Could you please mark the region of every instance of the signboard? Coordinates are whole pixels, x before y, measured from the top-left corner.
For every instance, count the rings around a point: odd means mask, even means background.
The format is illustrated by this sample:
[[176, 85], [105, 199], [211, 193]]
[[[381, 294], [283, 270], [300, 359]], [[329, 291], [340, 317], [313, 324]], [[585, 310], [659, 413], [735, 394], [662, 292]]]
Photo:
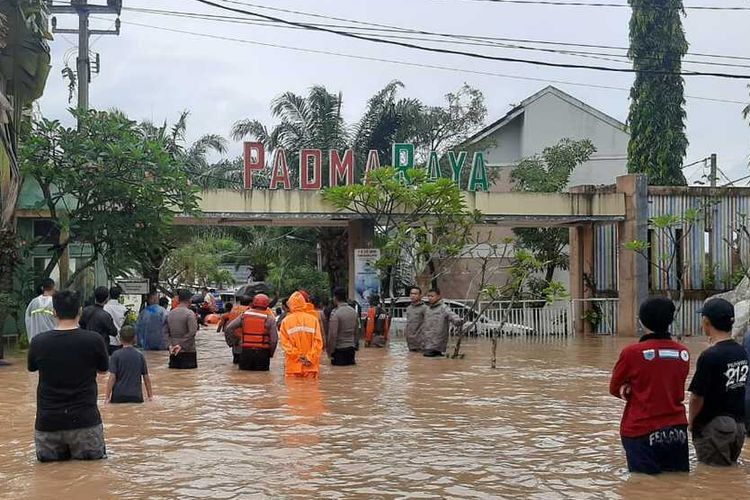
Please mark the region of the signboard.
[[129, 279], [127, 280], [120, 280], [116, 283], [122, 290], [123, 294], [128, 295], [141, 295], [148, 294], [150, 290], [150, 283], [148, 279]]
[[378, 270], [375, 266], [375, 262], [380, 258], [380, 249], [354, 249], [355, 283], [355, 300], [360, 306], [363, 313], [369, 309], [369, 298], [374, 295], [380, 295], [381, 289], [381, 285], [380, 276]]
[[[252, 189], [252, 177], [254, 172], [270, 170], [269, 189], [273, 190], [281, 188], [288, 190], [293, 189], [290, 168], [297, 168], [299, 185], [294, 187], [304, 190], [319, 190], [326, 186], [350, 185], [355, 183], [355, 155], [352, 149], [341, 151], [337, 150], [303, 149], [298, 154], [299, 164], [290, 166], [287, 159], [287, 152], [282, 148], [276, 148], [272, 158], [267, 158], [264, 144], [259, 142], [244, 142], [244, 189]], [[446, 155], [450, 171], [441, 172], [439, 152], [430, 151], [425, 169], [428, 178], [433, 181], [440, 177], [450, 178], [461, 188], [465, 188], [470, 191], [489, 191], [489, 182], [483, 152], [475, 152], [470, 160], [467, 151], [448, 151]], [[400, 178], [405, 179], [404, 171], [416, 168], [414, 144], [397, 143], [392, 146], [390, 165], [396, 169]], [[367, 172], [381, 167], [381, 160], [377, 150], [369, 150], [363, 171]], [[461, 186], [462, 174], [466, 169], [470, 169], [467, 186]], [[323, 179], [323, 169], [324, 160], [329, 167], [328, 179]]]

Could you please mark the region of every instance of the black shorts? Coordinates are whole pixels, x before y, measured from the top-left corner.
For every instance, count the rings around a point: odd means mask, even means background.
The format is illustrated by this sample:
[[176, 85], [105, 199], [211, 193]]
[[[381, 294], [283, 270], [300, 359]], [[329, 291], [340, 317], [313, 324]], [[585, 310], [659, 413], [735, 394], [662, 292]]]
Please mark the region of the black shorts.
[[41, 462], [63, 461], [72, 459], [81, 460], [95, 460], [107, 458], [102, 423], [87, 428], [57, 431], [41, 431], [35, 430], [35, 444], [37, 460]]
[[238, 365], [240, 370], [261, 371], [268, 371], [270, 368], [270, 353], [268, 349], [243, 349], [239, 356], [239, 361]]
[[169, 363], [168, 367], [174, 369], [193, 369], [197, 368], [197, 356], [196, 352], [180, 352], [175, 355], [170, 355], [169, 359]]
[[350, 346], [349, 348], [337, 349], [332, 353], [331, 360], [332, 365], [339, 366], [345, 366], [352, 365], [356, 364], [355, 359], [356, 348]]
[[626, 453], [628, 468], [630, 472], [653, 474], [670, 471], [675, 472], [689, 472], [689, 459], [687, 425], [679, 425], [667, 427], [654, 431], [649, 434], [635, 438], [621, 437], [622, 443]]

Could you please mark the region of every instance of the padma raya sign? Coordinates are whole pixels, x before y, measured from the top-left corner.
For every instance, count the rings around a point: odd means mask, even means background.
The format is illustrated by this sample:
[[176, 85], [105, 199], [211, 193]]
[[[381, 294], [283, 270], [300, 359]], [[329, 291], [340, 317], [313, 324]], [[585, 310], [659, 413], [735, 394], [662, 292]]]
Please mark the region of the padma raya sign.
[[[304, 149], [299, 152], [298, 178], [299, 182], [298, 188], [304, 190], [319, 190], [324, 186], [352, 185], [355, 181], [355, 158], [353, 149], [344, 150], [342, 155], [337, 149], [328, 151], [329, 178], [324, 183], [323, 174], [324, 152], [319, 149]], [[469, 165], [467, 151], [448, 151], [447, 156], [450, 167], [452, 180], [461, 187], [462, 173], [467, 168], [471, 168], [466, 187], [469, 191], [489, 191], [489, 183], [483, 153], [475, 152]], [[252, 189], [252, 174], [266, 169], [266, 153], [264, 145], [258, 142], [244, 142], [244, 189]], [[284, 149], [276, 148], [272, 159], [269, 189], [293, 189], [286, 153]], [[406, 170], [415, 168], [415, 149], [413, 144], [396, 143], [392, 148], [392, 166], [403, 175]], [[429, 180], [434, 180], [441, 177], [440, 156], [437, 152], [431, 151], [426, 167]], [[381, 166], [378, 150], [369, 150], [364, 170], [368, 172]]]

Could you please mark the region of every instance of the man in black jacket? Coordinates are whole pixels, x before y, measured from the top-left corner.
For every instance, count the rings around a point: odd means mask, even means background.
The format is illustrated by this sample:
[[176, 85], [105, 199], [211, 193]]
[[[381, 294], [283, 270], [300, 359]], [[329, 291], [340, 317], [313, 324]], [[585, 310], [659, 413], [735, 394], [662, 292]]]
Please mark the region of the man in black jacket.
[[115, 346], [110, 345], [110, 337], [117, 337], [118, 333], [111, 315], [105, 311], [103, 307], [109, 299], [109, 290], [105, 287], [101, 286], [94, 289], [95, 304], [88, 306], [84, 308], [79, 322], [80, 328], [98, 333], [101, 335], [110, 355], [114, 352]]

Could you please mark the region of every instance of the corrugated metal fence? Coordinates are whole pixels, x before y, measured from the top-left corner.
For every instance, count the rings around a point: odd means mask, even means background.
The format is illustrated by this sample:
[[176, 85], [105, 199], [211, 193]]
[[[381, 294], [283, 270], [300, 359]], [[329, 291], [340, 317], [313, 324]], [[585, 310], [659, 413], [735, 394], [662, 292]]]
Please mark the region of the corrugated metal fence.
[[[654, 296], [678, 290], [678, 269], [684, 269], [683, 282], [689, 298], [685, 299], [679, 318], [680, 327], [688, 334], [700, 334], [700, 317], [696, 312], [701, 306], [705, 297], [719, 291], [729, 290], [735, 285], [744, 266], [750, 265], [750, 239], [741, 229], [750, 214], [750, 188], [714, 188], [692, 187], [688, 188], [650, 187], [648, 197], [648, 219], [666, 215], [682, 216], [690, 209], [699, 210], [699, 216], [695, 222], [682, 224], [674, 228], [676, 239], [688, 232], [677, 248], [674, 242], [653, 228], [649, 229], [649, 258], [652, 263], [649, 273], [649, 289]], [[595, 247], [594, 280], [597, 292], [615, 294], [617, 290], [618, 253], [625, 250], [617, 247], [617, 224], [602, 224], [595, 227]], [[669, 256], [674, 252], [678, 257], [668, 276], [653, 264]]]

